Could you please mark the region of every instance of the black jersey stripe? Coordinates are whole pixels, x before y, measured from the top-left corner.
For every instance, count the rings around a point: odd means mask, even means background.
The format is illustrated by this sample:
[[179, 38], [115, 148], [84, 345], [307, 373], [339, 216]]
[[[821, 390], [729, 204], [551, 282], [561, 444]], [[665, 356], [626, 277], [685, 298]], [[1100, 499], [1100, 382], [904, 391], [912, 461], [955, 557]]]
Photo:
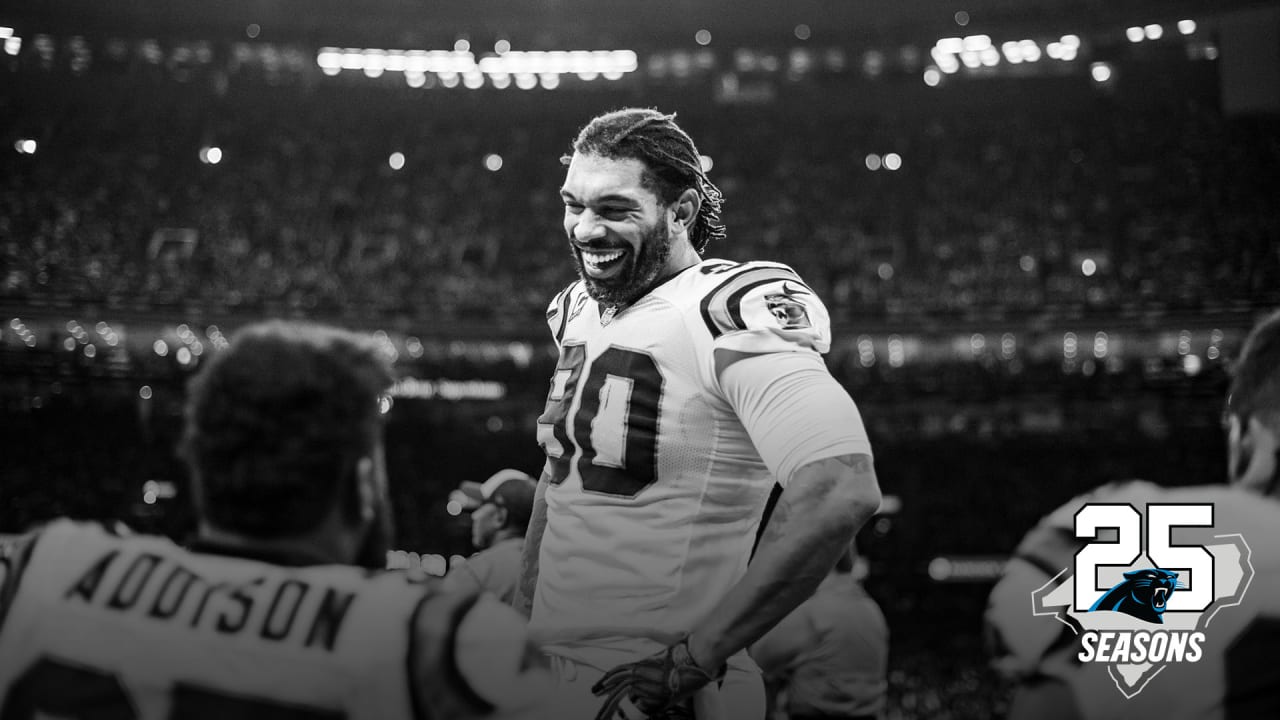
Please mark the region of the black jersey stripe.
[[555, 341], [558, 346], [561, 343], [565, 334], [569, 317], [570, 306], [570, 302], [573, 296], [573, 291], [577, 283], [574, 283], [563, 291], [560, 306], [560, 321], [559, 326], [555, 333]]
[[[717, 286], [703, 298], [700, 308], [703, 320], [714, 339], [725, 333], [745, 329], [745, 324], [742, 320], [740, 306], [741, 298], [751, 289], [760, 285], [783, 280], [797, 283], [812, 292], [791, 269], [785, 266], [772, 264], [763, 266], [757, 265], [745, 268], [735, 273]], [[753, 281], [748, 276], [761, 274], [767, 275]], [[717, 302], [727, 291], [729, 294], [722, 304]], [[738, 283], [747, 283], [744, 288]], [[731, 285], [737, 289], [730, 290]]]

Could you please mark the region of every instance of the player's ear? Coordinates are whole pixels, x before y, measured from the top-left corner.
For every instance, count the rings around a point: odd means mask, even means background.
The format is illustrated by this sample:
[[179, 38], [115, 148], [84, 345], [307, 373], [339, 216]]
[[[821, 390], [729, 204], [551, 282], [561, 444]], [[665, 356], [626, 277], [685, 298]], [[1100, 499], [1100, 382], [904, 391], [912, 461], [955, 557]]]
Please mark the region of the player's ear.
[[1229, 475], [1232, 484], [1238, 484], [1255, 491], [1268, 493], [1277, 473], [1277, 453], [1280, 449], [1280, 441], [1275, 430], [1268, 426], [1258, 415], [1253, 414], [1246, 421], [1237, 416], [1232, 416], [1229, 434]]
[[[701, 203], [701, 197], [694, 188], [687, 188], [672, 205], [673, 212], [672, 221], [687, 231], [692, 231]], [[672, 229], [678, 230], [679, 226]]]

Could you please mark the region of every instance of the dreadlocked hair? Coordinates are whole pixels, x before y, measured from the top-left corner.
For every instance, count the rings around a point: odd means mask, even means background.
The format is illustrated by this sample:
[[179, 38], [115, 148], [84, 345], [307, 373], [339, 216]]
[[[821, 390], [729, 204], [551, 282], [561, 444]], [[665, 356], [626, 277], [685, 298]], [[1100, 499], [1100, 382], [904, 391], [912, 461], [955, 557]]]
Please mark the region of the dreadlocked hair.
[[701, 201], [697, 217], [689, 234], [694, 249], [701, 255], [712, 240], [724, 240], [726, 231], [720, 215], [724, 197], [719, 189], [708, 177], [702, 166], [701, 157], [692, 139], [675, 122], [675, 114], [663, 114], [653, 109], [627, 108], [597, 116], [582, 129], [573, 144], [574, 152], [614, 159], [630, 158], [639, 160], [647, 167], [642, 177], [642, 185], [653, 192], [665, 203], [674, 202], [686, 189], [693, 188], [699, 194]]

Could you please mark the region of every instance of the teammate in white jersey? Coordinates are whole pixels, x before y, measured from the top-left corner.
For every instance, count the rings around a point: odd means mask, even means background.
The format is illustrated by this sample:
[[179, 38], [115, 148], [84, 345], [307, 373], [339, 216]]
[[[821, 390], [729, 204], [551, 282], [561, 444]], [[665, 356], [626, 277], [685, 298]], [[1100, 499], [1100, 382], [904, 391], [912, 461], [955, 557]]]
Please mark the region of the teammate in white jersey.
[[[1246, 720], [1280, 717], [1280, 664], [1273, 659], [1280, 636], [1280, 316], [1278, 312], [1259, 324], [1251, 333], [1237, 362], [1226, 411], [1230, 484], [1166, 487], [1143, 481], [1115, 482], [1073, 499], [1044, 518], [1021, 542], [991, 595], [986, 616], [997, 668], [1012, 682], [1014, 689], [1009, 720]], [[1242, 579], [1216, 591], [1220, 599], [1195, 627], [1203, 633], [1192, 661], [1153, 665], [1154, 675], [1121, 676], [1105, 663], [1086, 661], [1103, 648], [1083, 644], [1081, 629], [1034, 612], [1033, 596], [1072, 566], [1088, 539], [1076, 537], [1076, 515], [1085, 504], [1119, 505], [1141, 511], [1157, 506], [1212, 505], [1212, 527], [1174, 526], [1165, 540], [1175, 547], [1196, 549], [1241, 538], [1244, 572], [1226, 567]], [[1104, 528], [1094, 544], [1119, 545], [1116, 528]], [[1173, 623], [1166, 620], [1159, 624], [1138, 624], [1150, 632]], [[1179, 590], [1187, 586], [1186, 570], [1180, 568]], [[1232, 565], [1215, 560], [1214, 576], [1222, 565]]]
[[198, 540], [188, 549], [160, 537], [122, 535], [93, 524], [59, 520], [21, 536], [0, 537], [0, 719], [13, 720], [49, 717], [157, 720], [164, 718], [356, 718], [544, 717], [538, 706], [550, 688], [550, 674], [526, 640], [523, 618], [491, 597], [444, 592], [399, 573], [375, 572], [384, 564], [389, 532], [380, 402], [392, 375], [374, 345], [352, 334], [319, 326], [273, 323], [247, 327], [207, 363], [189, 388], [184, 446], [200, 517]]
[[[829, 315], [813, 291], [788, 266], [767, 262], [737, 263], [700, 257], [709, 241], [723, 237], [719, 192], [703, 171], [697, 149], [672, 116], [645, 109], [627, 109], [596, 117], [576, 137], [563, 186], [564, 224], [580, 279], [555, 297], [546, 314], [560, 354], [537, 433], [547, 456], [526, 544], [519, 608], [529, 608], [531, 636], [552, 656], [569, 718], [612, 717], [619, 708], [657, 717], [701, 707], [704, 718], [718, 705], [727, 719], [750, 720], [764, 717], [764, 685], [744, 649], [813, 592], [880, 501], [869, 442], [854, 402], [828, 371], [821, 357], [830, 345]], [[752, 544], [774, 481], [785, 487], [749, 568]]]

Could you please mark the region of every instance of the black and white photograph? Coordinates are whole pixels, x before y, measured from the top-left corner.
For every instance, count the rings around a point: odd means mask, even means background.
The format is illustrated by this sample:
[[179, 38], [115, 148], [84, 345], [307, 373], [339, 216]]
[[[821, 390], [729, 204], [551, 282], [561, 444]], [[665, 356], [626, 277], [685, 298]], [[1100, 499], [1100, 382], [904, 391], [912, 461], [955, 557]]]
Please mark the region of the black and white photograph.
[[1280, 146], [1280, 4], [1272, 0], [216, 0], [0, 0], [0, 720], [1275, 720], [1280, 718]]

